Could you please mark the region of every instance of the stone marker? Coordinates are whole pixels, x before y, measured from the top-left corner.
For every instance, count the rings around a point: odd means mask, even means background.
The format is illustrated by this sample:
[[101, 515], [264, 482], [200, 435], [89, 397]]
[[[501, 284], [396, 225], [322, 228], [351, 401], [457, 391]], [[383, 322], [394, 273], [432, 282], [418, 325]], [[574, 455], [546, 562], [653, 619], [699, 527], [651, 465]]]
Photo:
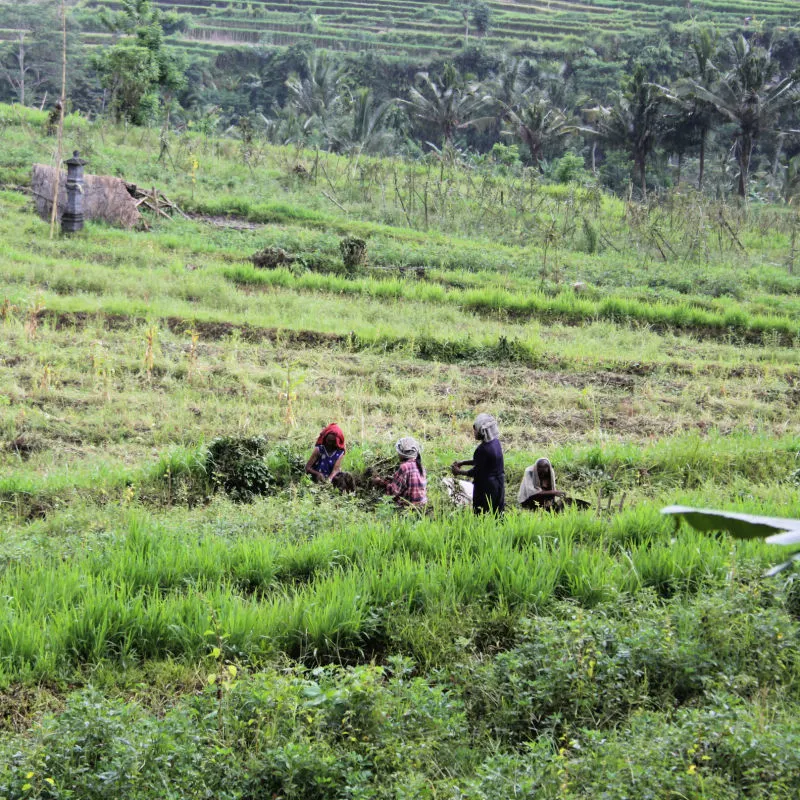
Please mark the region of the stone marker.
[[75, 150], [72, 158], [65, 161], [67, 168], [66, 193], [66, 206], [61, 218], [62, 233], [73, 233], [81, 231], [84, 225], [84, 167], [87, 162], [80, 158], [79, 151]]

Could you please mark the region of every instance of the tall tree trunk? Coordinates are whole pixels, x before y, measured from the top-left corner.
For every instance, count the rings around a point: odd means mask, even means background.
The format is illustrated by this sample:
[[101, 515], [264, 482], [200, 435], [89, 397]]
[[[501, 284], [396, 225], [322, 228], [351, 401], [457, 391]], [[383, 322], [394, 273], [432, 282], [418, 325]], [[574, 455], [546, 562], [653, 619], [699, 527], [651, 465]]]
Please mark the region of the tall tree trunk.
[[532, 135], [528, 137], [528, 145], [532, 163], [541, 169], [541, 149], [540, 142]]
[[25, 51], [24, 31], [19, 31], [19, 45], [17, 55], [17, 59], [19, 67], [19, 75], [18, 92], [20, 104], [23, 106], [25, 105], [25, 76], [26, 72], [25, 61], [26, 49]]
[[746, 198], [749, 180], [749, 169], [753, 143], [752, 138], [750, 134], [743, 134], [740, 139], [739, 146], [738, 161], [740, 170], [738, 186], [738, 193], [741, 198]]
[[780, 133], [777, 137], [777, 146], [776, 146], [772, 169], [772, 174], [773, 178], [777, 176], [780, 166], [780, 159], [784, 145], [785, 133]]
[[698, 190], [702, 190], [704, 176], [705, 162], [705, 152], [707, 133], [708, 133], [707, 128], [703, 127], [700, 132], [700, 142], [699, 165]]
[[646, 173], [646, 157], [642, 153], [637, 153], [634, 160], [637, 168], [640, 174], [641, 188], [643, 198], [646, 202], [647, 196]]
[[57, 151], [55, 169], [55, 177], [52, 203], [50, 227], [50, 240], [54, 237], [56, 222], [63, 147], [63, 132], [66, 101], [66, 74], [67, 52], [66, 21], [66, 9], [65, 0], [61, 0], [62, 49], [62, 64], [61, 87], [59, 118], [57, 136]]

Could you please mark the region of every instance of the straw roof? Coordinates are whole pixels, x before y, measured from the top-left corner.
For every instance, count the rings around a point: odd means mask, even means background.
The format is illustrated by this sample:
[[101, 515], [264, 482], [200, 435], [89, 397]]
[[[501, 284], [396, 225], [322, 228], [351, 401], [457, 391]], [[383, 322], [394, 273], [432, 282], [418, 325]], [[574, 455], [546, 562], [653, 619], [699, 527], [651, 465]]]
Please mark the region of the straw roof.
[[[136, 202], [127, 189], [125, 181], [115, 177], [86, 174], [84, 178], [84, 215], [87, 220], [100, 220], [130, 229], [140, 223], [141, 217]], [[50, 219], [52, 207], [53, 185], [55, 178], [55, 168], [42, 164], [33, 164], [32, 185], [37, 212], [43, 219]], [[66, 206], [66, 172], [61, 170], [57, 213], [59, 220]]]

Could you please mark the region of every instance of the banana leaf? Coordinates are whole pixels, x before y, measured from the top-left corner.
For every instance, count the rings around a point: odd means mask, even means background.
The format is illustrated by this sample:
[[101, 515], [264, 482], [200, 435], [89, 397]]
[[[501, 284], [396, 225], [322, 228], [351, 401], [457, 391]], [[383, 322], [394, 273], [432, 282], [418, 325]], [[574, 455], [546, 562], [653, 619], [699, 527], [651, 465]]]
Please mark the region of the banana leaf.
[[672, 515], [685, 519], [691, 526], [700, 531], [726, 531], [738, 539], [746, 539], [765, 538], [769, 544], [800, 544], [800, 520], [796, 519], [771, 517], [734, 512], [678, 506], [670, 506], [662, 509], [661, 514]]
[[[746, 540], [760, 538], [764, 539], [766, 543], [786, 546], [800, 543], [800, 519], [771, 517], [734, 512], [678, 506], [670, 506], [662, 509], [661, 514], [675, 516], [676, 520], [685, 519], [692, 527], [701, 532], [716, 531], [725, 531], [731, 534], [734, 538]], [[800, 551], [796, 551], [787, 560], [765, 572], [764, 577], [771, 577], [791, 567], [796, 561], [800, 561]]]

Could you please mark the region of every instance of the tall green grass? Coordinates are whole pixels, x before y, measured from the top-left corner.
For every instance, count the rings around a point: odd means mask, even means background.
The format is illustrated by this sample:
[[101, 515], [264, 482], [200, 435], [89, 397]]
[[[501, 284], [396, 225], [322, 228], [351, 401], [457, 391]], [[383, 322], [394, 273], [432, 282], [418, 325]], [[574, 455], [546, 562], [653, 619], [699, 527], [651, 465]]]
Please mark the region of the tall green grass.
[[[649, 588], [666, 597], [719, 585], [730, 568], [730, 544], [687, 531], [674, 544], [670, 525], [652, 508], [623, 514], [616, 522], [613, 537], [589, 515], [542, 516], [515, 513], [501, 523], [468, 515], [425, 520], [399, 519], [386, 526], [368, 520], [343, 532], [322, 533], [310, 542], [283, 545], [258, 537], [232, 541], [211, 536], [194, 537], [188, 529], [168, 529], [139, 512], [100, 549], [76, 553], [66, 562], [44, 557], [25, 563], [9, 563], [0, 578], [0, 594], [7, 598], [0, 623], [0, 667], [6, 680], [53, 679], [106, 660], [122, 666], [152, 659], [175, 658], [193, 662], [204, 658], [216, 642], [223, 641], [227, 657], [257, 663], [280, 653], [310, 661], [353, 660], [361, 653], [389, 647], [390, 623], [397, 614], [423, 617], [471, 607], [516, 609], [521, 613], [541, 613], [558, 600], [569, 599], [588, 609]], [[770, 553], [758, 543], [740, 547], [740, 563], [767, 564]], [[407, 642], [411, 648], [424, 646], [424, 633]]]

